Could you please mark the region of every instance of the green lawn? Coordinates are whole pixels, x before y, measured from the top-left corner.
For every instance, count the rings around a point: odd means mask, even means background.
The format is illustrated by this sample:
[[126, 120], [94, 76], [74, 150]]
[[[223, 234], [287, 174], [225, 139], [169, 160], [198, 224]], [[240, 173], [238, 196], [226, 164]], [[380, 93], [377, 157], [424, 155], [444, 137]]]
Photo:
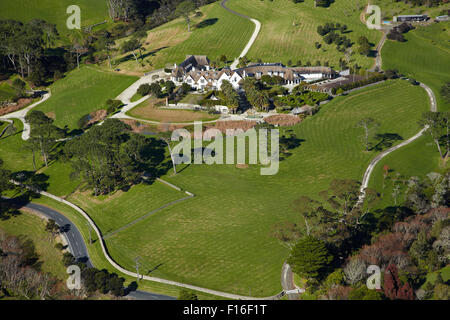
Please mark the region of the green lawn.
[[398, 69], [399, 71], [424, 83], [431, 87], [436, 96], [439, 110], [444, 111], [450, 109], [450, 104], [445, 102], [440, 95], [440, 90], [443, 84], [450, 81], [450, 22], [445, 22], [425, 27], [421, 27], [406, 34], [407, 42], [401, 43], [388, 40], [382, 49], [383, 69]]
[[[405, 181], [414, 176], [422, 177], [431, 172], [438, 172], [442, 173], [446, 170], [440, 157], [437, 148], [435, 144], [429, 136], [425, 136], [398, 150], [382, 159], [377, 165], [374, 170], [368, 186], [378, 191], [383, 197], [382, 201], [377, 205], [381, 208], [395, 204], [394, 199], [392, 195], [394, 186], [394, 182], [399, 174], [401, 179]], [[400, 184], [402, 194], [397, 199], [397, 204], [404, 203], [404, 192], [406, 189], [406, 184]], [[390, 171], [387, 178], [383, 184], [384, 176], [384, 171], [383, 169], [386, 164]]]
[[[339, 58], [345, 58], [344, 53], [338, 52], [335, 44], [329, 45], [325, 44], [321, 37], [317, 32], [317, 27], [328, 22], [346, 24], [350, 32], [345, 35], [355, 43], [352, 48], [355, 53], [352, 57], [352, 66], [355, 62], [364, 67], [371, 67], [374, 63], [374, 59], [361, 56], [357, 52], [357, 39], [361, 36], [366, 36], [375, 46], [381, 37], [380, 32], [368, 29], [360, 20], [360, 15], [367, 3], [367, 0], [341, 0], [334, 3], [328, 8], [314, 7], [314, 0], [308, 0], [296, 4], [291, 0], [276, 0], [272, 1], [250, 0], [230, 0], [227, 5], [232, 9], [248, 16], [259, 20], [262, 24], [262, 29], [255, 43], [249, 52], [248, 57], [254, 60], [259, 58], [266, 62], [280, 62], [287, 63], [290, 59], [294, 64], [300, 59], [304, 65], [309, 61], [314, 65], [318, 59], [323, 63], [328, 60], [331, 66], [339, 67]], [[319, 42], [323, 45], [321, 49], [315, 49], [315, 42]]]
[[349, 178], [360, 179], [375, 152], [364, 153], [359, 137], [363, 132], [354, 126], [361, 117], [370, 116], [381, 122], [380, 133], [397, 133], [406, 139], [418, 131], [417, 119], [428, 107], [427, 97], [424, 90], [405, 81], [391, 81], [338, 98], [323, 107], [320, 113], [293, 128], [298, 137], [305, 140], [292, 156], [280, 163], [280, 171], [276, 176], [259, 176], [259, 169], [256, 165], [245, 169], [224, 165], [218, 166], [192, 165], [176, 176], [166, 176], [169, 181], [196, 194], [195, 198], [169, 208], [107, 239], [108, 248], [114, 258], [123, 266], [132, 269], [134, 264], [133, 259], [139, 254], [145, 269], [152, 270], [151, 275], [230, 292], [249, 294], [249, 289], [255, 296], [266, 296], [275, 294], [281, 290], [279, 278], [283, 261], [287, 258], [288, 249], [284, 247], [272, 236], [274, 225], [285, 222], [299, 222], [299, 217], [289, 206], [295, 198], [303, 194], [317, 197], [317, 193], [325, 188], [333, 178]]
[[183, 193], [175, 190], [160, 182], [156, 182], [152, 185], [137, 185], [127, 192], [117, 191], [113, 195], [95, 197], [90, 195], [90, 192], [76, 192], [69, 197], [68, 200], [78, 205], [87, 211], [95, 221], [104, 235], [115, 230], [156, 209], [170, 202], [187, 196]]
[[7, 234], [20, 237], [25, 237], [32, 240], [35, 246], [36, 250], [40, 258], [39, 260], [42, 264], [40, 269], [44, 272], [48, 272], [62, 280], [68, 278], [62, 261], [62, 255], [61, 251], [55, 248], [56, 241], [55, 237], [51, 236], [45, 229], [45, 221], [39, 217], [23, 211], [22, 214], [11, 218], [7, 220], [0, 220], [0, 229], [3, 229]]
[[[193, 17], [191, 24], [191, 32], [188, 32], [186, 22], [182, 19], [177, 19], [152, 30], [149, 32], [145, 47], [146, 49], [144, 62], [145, 66], [143, 67], [137, 64], [132, 56], [127, 57], [130, 58], [119, 65], [118, 68], [130, 71], [144, 71], [163, 67], [167, 64], [173, 65], [174, 63], [178, 64], [184, 60], [187, 55], [206, 55], [211, 59], [216, 59], [223, 54], [231, 60], [238, 56], [243, 49], [250, 38], [254, 28], [254, 24], [247, 20], [232, 14], [222, 8], [218, 2], [203, 7], [199, 10], [204, 14], [200, 17]], [[124, 40], [120, 40], [119, 44]]]
[[[26, 170], [34, 170], [32, 156], [32, 152], [27, 150], [25, 147], [25, 143], [22, 139], [22, 134], [23, 126], [22, 122], [18, 120], [14, 120], [14, 124], [17, 129], [16, 133], [10, 136], [4, 137], [0, 139], [0, 157], [4, 162], [4, 166], [8, 169], [13, 171]], [[36, 162], [38, 169], [42, 164], [42, 162], [37, 155]]]
[[17, 0], [15, 1], [0, 1], [0, 19], [13, 19], [26, 22], [36, 18], [43, 19], [49, 22], [57, 25], [57, 28], [60, 33], [66, 34], [73, 31], [68, 30], [66, 26], [66, 21], [70, 15], [65, 12], [70, 5], [78, 5], [81, 10], [81, 23], [82, 27], [102, 22], [109, 19], [107, 5], [107, 1], [91, 0], [38, 0]]
[[137, 80], [137, 77], [117, 74], [100, 70], [94, 67], [86, 66], [71, 72], [64, 78], [54, 83], [51, 87], [51, 98], [37, 107], [36, 109], [44, 112], [50, 116], [55, 118], [55, 124], [61, 127], [67, 126], [71, 129], [77, 128], [77, 122], [82, 116], [94, 111], [101, 109], [105, 109], [105, 103], [107, 99], [113, 99], [134, 82]]
[[[450, 49], [448, 23], [440, 23], [410, 31], [406, 36], [407, 42], [403, 43], [387, 41], [382, 51], [383, 69], [395, 69], [430, 86], [436, 95], [439, 111], [446, 111], [450, 109], [450, 104], [446, 103], [440, 95], [440, 89], [442, 85], [450, 80]], [[369, 186], [383, 194], [383, 201], [378, 205], [382, 207], [395, 204], [392, 194], [394, 181], [399, 173], [402, 180], [415, 176], [423, 177], [429, 172], [442, 172], [449, 168], [440, 159], [436, 146], [427, 135], [395, 152], [381, 160], [374, 170]], [[383, 186], [383, 169], [386, 164], [391, 171]], [[398, 199], [398, 204], [404, 201], [403, 193], [407, 186], [401, 185], [402, 194]]]
[[5, 101], [11, 99], [15, 96], [15, 92], [14, 88], [7, 82], [5, 81], [0, 83], [0, 101]]

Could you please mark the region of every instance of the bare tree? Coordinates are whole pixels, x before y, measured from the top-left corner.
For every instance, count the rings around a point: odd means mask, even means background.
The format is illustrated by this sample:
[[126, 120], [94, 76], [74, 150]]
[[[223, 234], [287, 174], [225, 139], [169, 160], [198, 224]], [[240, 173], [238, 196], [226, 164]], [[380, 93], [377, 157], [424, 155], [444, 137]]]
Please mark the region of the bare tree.
[[375, 130], [379, 125], [373, 118], [367, 117], [362, 119], [357, 123], [357, 127], [363, 128], [364, 130], [364, 135], [365, 151], [369, 151], [369, 141], [371, 136]]

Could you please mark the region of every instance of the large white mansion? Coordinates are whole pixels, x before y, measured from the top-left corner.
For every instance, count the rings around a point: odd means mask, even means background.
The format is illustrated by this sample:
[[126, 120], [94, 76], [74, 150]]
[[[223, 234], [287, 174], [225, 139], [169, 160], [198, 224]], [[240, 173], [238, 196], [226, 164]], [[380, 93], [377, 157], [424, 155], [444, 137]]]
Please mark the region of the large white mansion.
[[278, 76], [284, 79], [284, 85], [295, 85], [304, 81], [309, 82], [322, 79], [330, 79], [334, 78], [338, 75], [332, 68], [326, 67], [286, 67], [280, 63], [270, 64], [251, 64], [246, 67], [233, 70], [229, 68], [224, 68], [220, 70], [214, 69], [210, 66], [210, 61], [206, 56], [194, 55], [188, 55], [185, 60], [180, 64], [175, 66], [171, 76], [172, 81], [178, 84], [185, 83], [198, 90], [211, 89], [215, 90], [220, 89], [224, 80], [229, 81], [235, 89], [239, 89], [241, 85], [241, 80], [247, 77], [254, 77], [258, 79], [265, 75], [274, 76]]

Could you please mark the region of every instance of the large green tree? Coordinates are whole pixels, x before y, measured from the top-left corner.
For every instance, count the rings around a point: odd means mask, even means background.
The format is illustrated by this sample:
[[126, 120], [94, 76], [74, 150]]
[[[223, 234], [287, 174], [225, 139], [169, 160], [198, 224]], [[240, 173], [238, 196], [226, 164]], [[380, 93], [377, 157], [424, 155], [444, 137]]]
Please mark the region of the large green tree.
[[287, 261], [295, 273], [302, 277], [309, 278], [317, 278], [321, 276], [325, 273], [327, 267], [332, 261], [333, 257], [329, 252], [324, 242], [311, 236], [307, 236], [300, 239], [293, 248]]

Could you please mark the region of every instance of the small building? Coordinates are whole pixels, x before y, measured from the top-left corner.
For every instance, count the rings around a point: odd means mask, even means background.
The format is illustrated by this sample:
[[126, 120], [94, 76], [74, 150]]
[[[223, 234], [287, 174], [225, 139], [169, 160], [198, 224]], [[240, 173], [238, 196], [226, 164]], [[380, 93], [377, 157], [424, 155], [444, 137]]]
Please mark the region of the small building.
[[449, 15], [444, 15], [436, 17], [435, 21], [439, 22], [450, 21], [450, 19]]
[[416, 22], [425, 21], [429, 20], [429, 16], [425, 14], [423, 15], [404, 15], [394, 16], [393, 19], [394, 22]]

